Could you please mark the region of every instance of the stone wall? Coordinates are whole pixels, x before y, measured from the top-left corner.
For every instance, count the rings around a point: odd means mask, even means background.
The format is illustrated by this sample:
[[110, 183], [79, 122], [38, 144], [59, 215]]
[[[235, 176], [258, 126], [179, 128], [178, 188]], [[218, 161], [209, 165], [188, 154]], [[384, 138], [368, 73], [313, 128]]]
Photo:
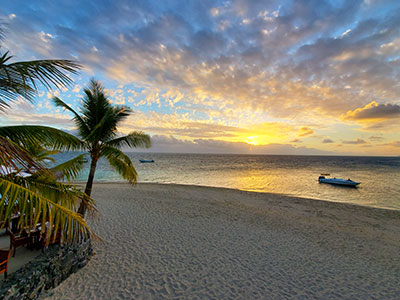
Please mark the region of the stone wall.
[[[9, 300], [38, 299], [42, 293], [57, 286], [70, 275], [86, 265], [93, 252], [90, 239], [86, 241], [78, 244], [69, 245], [62, 247], [58, 245], [49, 246], [47, 250], [36, 258], [25, 265], [15, 272], [9, 275], [0, 285], [0, 299]], [[1, 277], [5, 274], [0, 274]]]

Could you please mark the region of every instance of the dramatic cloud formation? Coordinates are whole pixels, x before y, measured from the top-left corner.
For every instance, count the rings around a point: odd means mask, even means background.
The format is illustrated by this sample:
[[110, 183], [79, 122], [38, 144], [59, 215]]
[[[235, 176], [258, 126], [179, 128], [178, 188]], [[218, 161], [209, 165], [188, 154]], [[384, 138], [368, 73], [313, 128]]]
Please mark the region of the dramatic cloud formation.
[[[323, 136], [338, 140], [355, 141], [360, 138], [360, 130], [378, 132], [386, 135], [386, 140], [393, 142], [400, 139], [399, 133], [394, 133], [399, 118], [400, 100], [399, 63], [400, 41], [400, 2], [396, 0], [380, 1], [299, 0], [269, 1], [247, 0], [164, 1], [142, 0], [56, 1], [44, 0], [32, 2], [17, 0], [3, 4], [0, 13], [8, 28], [3, 46], [11, 51], [19, 59], [46, 58], [52, 57], [78, 60], [86, 67], [70, 91], [60, 91], [60, 97], [73, 106], [79, 107], [79, 94], [91, 75], [103, 81], [113, 104], [132, 106], [137, 113], [124, 125], [123, 132], [138, 128], [157, 136], [171, 136], [181, 141], [208, 140], [245, 144], [244, 151], [248, 152], [248, 146], [297, 143], [300, 136], [306, 147], [327, 151], [332, 145]], [[54, 123], [49, 117], [58, 119], [60, 112], [46, 106], [46, 94], [37, 100], [42, 105], [26, 120]], [[356, 148], [354, 143], [345, 143], [340, 150], [346, 153], [396, 154], [397, 148], [380, 146], [372, 149]], [[23, 112], [16, 109], [2, 123], [19, 120]], [[390, 135], [385, 134], [388, 127], [393, 131]], [[65, 116], [59, 119], [63, 125]]]
[[389, 119], [400, 118], [400, 105], [394, 104], [380, 104], [374, 101], [361, 108], [358, 108], [352, 111], [348, 111], [344, 116], [344, 120], [384, 120]]

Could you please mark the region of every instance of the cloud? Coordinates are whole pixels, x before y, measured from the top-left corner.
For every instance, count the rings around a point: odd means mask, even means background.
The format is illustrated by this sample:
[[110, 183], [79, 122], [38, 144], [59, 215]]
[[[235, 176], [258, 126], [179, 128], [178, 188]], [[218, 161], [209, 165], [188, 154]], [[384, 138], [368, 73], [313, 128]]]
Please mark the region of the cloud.
[[[371, 97], [392, 100], [400, 91], [395, 74], [396, 66], [391, 58], [394, 52], [382, 51], [395, 46], [399, 35], [400, 22], [396, 16], [396, 5], [383, 16], [371, 14], [377, 4], [371, 2], [366, 9], [362, 1], [344, 1], [336, 5], [321, 1], [294, 1], [281, 5], [281, 1], [236, 1], [221, 3], [214, 1], [180, 4], [178, 9], [172, 4], [160, 6], [153, 1], [141, 1], [127, 4], [126, 0], [116, 0], [110, 5], [101, 2], [95, 8], [88, 3], [80, 15], [71, 12], [67, 22], [56, 15], [70, 11], [67, 3], [62, 3], [50, 13], [46, 13], [46, 20], [39, 21], [47, 7], [39, 4], [35, 10], [28, 8], [20, 22], [12, 25], [19, 37], [20, 43], [40, 55], [44, 55], [30, 37], [37, 32], [45, 39], [46, 53], [50, 56], [76, 57], [94, 72], [103, 72], [110, 78], [126, 83], [135, 82], [139, 85], [178, 90], [185, 95], [184, 101], [196, 101], [200, 106], [223, 105], [242, 110], [259, 110], [273, 117], [306, 119], [327, 116], [337, 117], [346, 112], [371, 101]], [[224, 30], [220, 31], [220, 24], [231, 24]], [[343, 89], [344, 85], [352, 88]]]
[[314, 134], [314, 130], [310, 129], [312, 128], [306, 127], [301, 127], [299, 131], [299, 136], [306, 137], [306, 136], [310, 136]]
[[72, 91], [72, 92], [77, 93], [79, 93], [81, 91], [82, 87], [79, 85], [75, 85]]
[[299, 139], [294, 139], [289, 142], [293, 143], [299, 143], [303, 142]]
[[321, 142], [325, 144], [329, 143], [333, 143], [335, 142], [331, 139], [327, 138], [328, 139], [325, 139]]
[[357, 145], [364, 144], [368, 143], [365, 140], [361, 139], [357, 138], [359, 139], [353, 140], [348, 140], [341, 142], [344, 144]]
[[[196, 139], [192, 141], [179, 139], [172, 136], [158, 135], [151, 136], [152, 143], [152, 147], [145, 151], [154, 152], [190, 153], [216, 153], [237, 154], [241, 153], [254, 154], [272, 154], [295, 155], [323, 155], [334, 154], [331, 152], [304, 147], [296, 147], [289, 144], [280, 144], [258, 145], [260, 146], [246, 144], [241, 142], [232, 142], [219, 140], [203, 139]], [[143, 149], [138, 150], [136, 151], [143, 151]]]
[[[41, 113], [37, 111], [43, 103], [31, 103], [20, 97], [19, 97], [16, 102], [13, 102], [10, 107], [7, 111], [1, 113], [0, 124], [5, 126], [12, 125], [42, 125], [51, 126], [64, 129], [65, 128], [69, 130], [74, 127], [74, 123], [71, 120], [71, 116], [64, 113]], [[47, 100], [44, 105], [50, 109], [54, 109]]]
[[395, 141], [388, 143], [382, 145], [387, 146], [396, 147], [400, 147], [400, 141]]
[[372, 141], [379, 141], [384, 140], [384, 137], [380, 136], [370, 136], [370, 138], [368, 138]]
[[279, 122], [264, 122], [251, 124], [241, 123], [234, 126], [220, 122], [219, 124], [208, 120], [196, 120], [192, 114], [166, 114], [154, 112], [143, 112], [137, 111], [130, 116], [122, 125], [120, 129], [122, 133], [127, 133], [135, 129], [157, 135], [169, 135], [184, 139], [192, 140], [197, 139], [216, 139], [233, 141], [238, 142], [246, 142], [260, 145], [274, 143], [281, 143], [296, 135], [296, 129], [292, 126], [288, 124]]
[[343, 117], [344, 120], [369, 121], [379, 121], [397, 118], [400, 118], [400, 105], [396, 104], [380, 104], [374, 101], [373, 101], [361, 108], [358, 108], [354, 110], [347, 112]]
[[58, 97], [60, 93], [59, 90], [53, 90], [48, 92], [47, 93], [47, 97], [48, 99], [52, 99], [54, 97]]

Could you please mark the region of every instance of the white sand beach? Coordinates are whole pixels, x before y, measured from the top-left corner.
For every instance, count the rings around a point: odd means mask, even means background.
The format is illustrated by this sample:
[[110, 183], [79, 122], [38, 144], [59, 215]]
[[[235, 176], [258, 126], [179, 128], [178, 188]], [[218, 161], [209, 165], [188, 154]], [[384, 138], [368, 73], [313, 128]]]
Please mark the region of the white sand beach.
[[343, 204], [218, 188], [176, 185], [140, 184], [134, 187], [127, 184], [108, 184], [94, 184], [93, 197], [98, 205], [98, 216], [89, 221], [94, 231], [104, 240], [94, 242], [95, 254], [87, 266], [71, 276], [49, 294], [47, 299], [400, 299], [400, 212], [354, 206]]

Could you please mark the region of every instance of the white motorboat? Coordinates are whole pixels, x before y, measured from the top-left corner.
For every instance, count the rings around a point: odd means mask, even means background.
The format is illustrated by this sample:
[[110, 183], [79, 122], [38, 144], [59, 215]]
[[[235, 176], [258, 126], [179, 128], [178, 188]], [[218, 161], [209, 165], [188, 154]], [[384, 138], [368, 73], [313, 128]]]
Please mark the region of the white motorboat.
[[359, 185], [360, 183], [361, 182], [357, 182], [350, 180], [352, 179], [347, 179], [347, 180], [339, 178], [326, 178], [325, 176], [321, 175], [318, 179], [319, 183], [326, 183], [336, 185], [346, 186], [351, 187], [355, 187]]

